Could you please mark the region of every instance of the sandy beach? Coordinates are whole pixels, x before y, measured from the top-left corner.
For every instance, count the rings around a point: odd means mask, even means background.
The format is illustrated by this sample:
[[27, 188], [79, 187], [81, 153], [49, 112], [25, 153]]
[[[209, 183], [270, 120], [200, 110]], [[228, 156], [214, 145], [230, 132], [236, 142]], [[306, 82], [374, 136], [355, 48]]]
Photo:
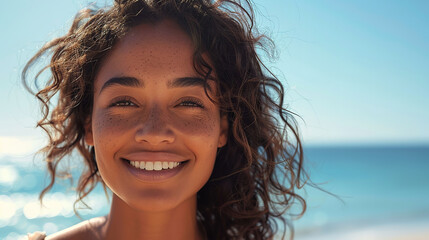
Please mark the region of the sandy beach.
[[338, 227], [338, 229], [333, 229], [332, 227], [326, 231], [297, 232], [294, 240], [429, 240], [429, 218], [416, 221], [392, 223], [388, 223], [371, 226], [345, 227]]

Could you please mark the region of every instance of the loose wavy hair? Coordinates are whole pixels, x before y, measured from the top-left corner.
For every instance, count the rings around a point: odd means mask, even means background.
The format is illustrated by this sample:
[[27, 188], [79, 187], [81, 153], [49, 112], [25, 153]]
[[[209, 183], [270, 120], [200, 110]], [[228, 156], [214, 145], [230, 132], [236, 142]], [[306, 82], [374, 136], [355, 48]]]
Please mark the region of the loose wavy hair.
[[[301, 206], [303, 215], [306, 205], [305, 200], [295, 191], [304, 184], [303, 151], [294, 114], [284, 107], [284, 87], [262, 62], [257, 49], [270, 49], [272, 42], [269, 38], [259, 33], [254, 26], [254, 14], [251, 4], [247, 1], [219, 0], [215, 2], [208, 0], [116, 0], [111, 7], [103, 9], [84, 9], [77, 14], [68, 33], [47, 43], [26, 65], [22, 74], [23, 81], [28, 90], [32, 89], [28, 79], [28, 73], [41, 58], [48, 55], [51, 61], [36, 74], [32, 82], [38, 86], [43, 72], [49, 68], [51, 74], [34, 93], [42, 105], [42, 119], [36, 124], [48, 134], [49, 142], [41, 151], [45, 155], [51, 181], [40, 194], [40, 200], [52, 188], [60, 174], [57, 168], [62, 160], [76, 150], [80, 153], [87, 168], [82, 172], [77, 185], [78, 196], [76, 203], [83, 200], [99, 182], [106, 188], [98, 171], [93, 149], [84, 142], [85, 126], [92, 113], [94, 80], [101, 63], [113, 47], [131, 28], [142, 23], [154, 23], [167, 18], [176, 21], [190, 37], [194, 46], [193, 62], [195, 70], [203, 76], [208, 76], [212, 70], [216, 72], [216, 81], [219, 94], [218, 102], [222, 114], [226, 114], [229, 124], [227, 145], [219, 150], [211, 177], [197, 195], [197, 219], [211, 239], [271, 239], [279, 230], [279, 223], [283, 224], [283, 238], [289, 223], [284, 214], [297, 201]], [[209, 56], [210, 64], [203, 59], [203, 54]]]

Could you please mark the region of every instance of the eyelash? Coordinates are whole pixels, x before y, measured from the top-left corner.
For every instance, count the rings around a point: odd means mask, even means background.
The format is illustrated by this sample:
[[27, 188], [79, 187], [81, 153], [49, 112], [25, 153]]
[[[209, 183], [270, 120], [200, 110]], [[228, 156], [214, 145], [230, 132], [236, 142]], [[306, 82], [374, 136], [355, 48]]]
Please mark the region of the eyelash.
[[[134, 103], [132, 98], [128, 97], [122, 97], [120, 98], [114, 99], [114, 101], [108, 106], [111, 107], [135, 107], [138, 105]], [[197, 99], [189, 98], [191, 99], [183, 99], [177, 106], [189, 107], [196, 108], [200, 108], [204, 109], [205, 108], [203, 102]]]
[[114, 101], [108, 106], [111, 107], [133, 107], [137, 106], [133, 101], [133, 99], [129, 97], [119, 97], [121, 98], [114, 99]]
[[204, 109], [205, 108], [203, 103], [199, 100], [198, 99], [190, 98], [191, 99], [186, 99], [180, 100], [182, 101], [178, 104], [179, 106], [200, 108]]

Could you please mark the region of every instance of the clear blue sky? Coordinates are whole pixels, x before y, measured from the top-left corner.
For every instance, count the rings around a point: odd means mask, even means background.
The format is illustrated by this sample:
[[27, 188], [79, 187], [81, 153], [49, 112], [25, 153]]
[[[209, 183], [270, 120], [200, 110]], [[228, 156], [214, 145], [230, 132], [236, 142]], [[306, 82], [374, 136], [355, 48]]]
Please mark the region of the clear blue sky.
[[[289, 107], [303, 118], [305, 122], [299, 121], [304, 142], [310, 144], [340, 144], [429, 143], [429, 27], [429, 1], [420, 0], [405, 1], [369, 0], [351, 1], [281, 0], [255, 0], [258, 11], [257, 19], [262, 32], [266, 32], [276, 41], [279, 58], [276, 63], [268, 63], [285, 83], [287, 91], [286, 99]], [[2, 34], [0, 49], [0, 70], [2, 77], [0, 84], [0, 102], [2, 111], [0, 121], [0, 152], [9, 147], [4, 144], [11, 139], [33, 142], [41, 140], [40, 131], [33, 130], [38, 114], [38, 105], [22, 87], [20, 81], [20, 73], [25, 63], [43, 43], [67, 30], [75, 13], [91, 1], [86, 0], [66, 1], [44, 0], [36, 1], [18, 0], [3, 2], [0, 12], [0, 27]], [[105, 5], [104, 1], [98, 1], [99, 5]]]

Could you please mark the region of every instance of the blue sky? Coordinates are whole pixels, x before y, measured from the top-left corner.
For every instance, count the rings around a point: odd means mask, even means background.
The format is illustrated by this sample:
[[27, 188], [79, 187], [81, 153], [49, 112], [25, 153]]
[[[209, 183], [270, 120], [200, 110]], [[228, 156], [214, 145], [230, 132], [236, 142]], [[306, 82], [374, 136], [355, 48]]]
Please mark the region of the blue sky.
[[[429, 144], [429, 40], [429, 1], [384, 1], [341, 1], [256, 0], [257, 18], [261, 31], [269, 34], [277, 44], [279, 60], [267, 63], [285, 84], [288, 107], [305, 119], [299, 122], [304, 142], [310, 144]], [[41, 0], [37, 1], [19, 0], [5, 2], [0, 10], [0, 26], [2, 38], [0, 46], [0, 70], [2, 77], [0, 84], [0, 101], [2, 112], [0, 120], [0, 153], [17, 153], [40, 144], [44, 137], [39, 130], [33, 130], [38, 116], [38, 103], [22, 88], [20, 81], [20, 73], [25, 63], [43, 43], [67, 31], [72, 18], [77, 11], [91, 2], [87, 0], [67, 1]], [[99, 5], [104, 5], [106, 1], [98, 1]]]

